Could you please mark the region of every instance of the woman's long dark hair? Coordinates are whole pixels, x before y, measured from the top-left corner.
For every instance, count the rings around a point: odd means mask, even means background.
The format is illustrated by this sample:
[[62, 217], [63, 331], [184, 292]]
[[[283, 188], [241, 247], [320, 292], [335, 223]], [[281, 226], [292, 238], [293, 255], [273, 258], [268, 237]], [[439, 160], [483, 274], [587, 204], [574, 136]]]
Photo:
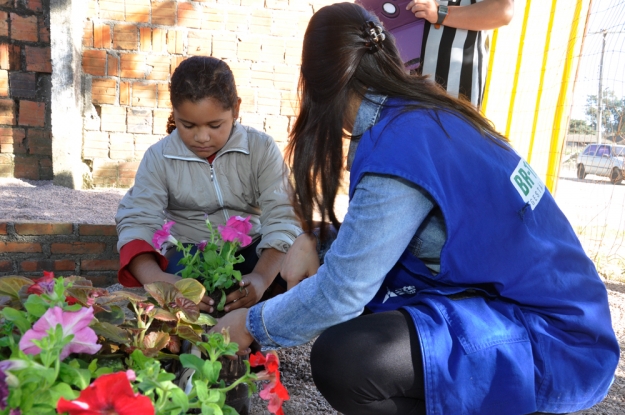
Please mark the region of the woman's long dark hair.
[[311, 18], [304, 37], [299, 90], [300, 111], [290, 134], [287, 156], [291, 162], [294, 191], [294, 206], [307, 231], [313, 230], [313, 212], [317, 208], [323, 222], [329, 221], [338, 228], [339, 224], [334, 211], [334, 203], [339, 189], [343, 166], [343, 120], [352, 96], [364, 96], [367, 88], [371, 88], [378, 93], [410, 101], [410, 109], [424, 109], [454, 113], [463, 118], [487, 138], [493, 140], [507, 140], [495, 131], [490, 122], [481, 116], [470, 103], [449, 96], [444, 89], [423, 76], [411, 75], [405, 69], [390, 33], [385, 32], [386, 38], [378, 48], [370, 48], [371, 42], [365, 31], [366, 22], [372, 21], [381, 26], [377, 17], [360, 6], [352, 3], [336, 3], [319, 9]]

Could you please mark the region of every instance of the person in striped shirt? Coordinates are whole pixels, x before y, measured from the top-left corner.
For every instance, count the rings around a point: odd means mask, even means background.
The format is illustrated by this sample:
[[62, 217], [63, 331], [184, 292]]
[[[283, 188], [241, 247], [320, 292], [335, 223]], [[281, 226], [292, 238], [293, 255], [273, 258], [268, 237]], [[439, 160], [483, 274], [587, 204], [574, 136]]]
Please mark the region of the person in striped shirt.
[[513, 0], [412, 0], [406, 7], [415, 14], [415, 17], [425, 19], [421, 60], [421, 65], [417, 70], [423, 75], [428, 75], [446, 89], [451, 95], [469, 100], [479, 109], [482, 103], [487, 69], [489, 46], [489, 31], [508, 24], [513, 16]]

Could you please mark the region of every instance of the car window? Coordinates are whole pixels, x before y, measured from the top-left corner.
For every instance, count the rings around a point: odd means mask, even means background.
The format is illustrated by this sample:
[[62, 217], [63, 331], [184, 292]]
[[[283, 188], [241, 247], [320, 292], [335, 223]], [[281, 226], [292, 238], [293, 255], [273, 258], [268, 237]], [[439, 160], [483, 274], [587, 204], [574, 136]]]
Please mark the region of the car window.
[[615, 156], [617, 156], [621, 157], [625, 156], [625, 146], [615, 146], [614, 148], [614, 152]]
[[599, 147], [599, 148], [596, 155], [599, 156], [609, 156], [610, 154], [610, 147], [606, 145], [603, 145]]
[[584, 150], [583, 155], [594, 155], [597, 149], [597, 145], [590, 145]]

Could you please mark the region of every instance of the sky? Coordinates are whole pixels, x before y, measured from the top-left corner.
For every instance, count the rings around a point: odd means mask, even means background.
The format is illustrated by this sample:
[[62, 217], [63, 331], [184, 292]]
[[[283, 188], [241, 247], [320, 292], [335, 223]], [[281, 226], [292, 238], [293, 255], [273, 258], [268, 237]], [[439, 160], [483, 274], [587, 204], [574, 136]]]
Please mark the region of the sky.
[[614, 91], [617, 97], [625, 97], [625, 0], [592, 0], [591, 11], [588, 24], [588, 33], [583, 47], [573, 101], [571, 119], [584, 119], [586, 98], [587, 95], [597, 95], [599, 88], [599, 69], [601, 60], [603, 37], [600, 32], [607, 29], [605, 52], [603, 58], [603, 79], [602, 83], [603, 89], [608, 88]]

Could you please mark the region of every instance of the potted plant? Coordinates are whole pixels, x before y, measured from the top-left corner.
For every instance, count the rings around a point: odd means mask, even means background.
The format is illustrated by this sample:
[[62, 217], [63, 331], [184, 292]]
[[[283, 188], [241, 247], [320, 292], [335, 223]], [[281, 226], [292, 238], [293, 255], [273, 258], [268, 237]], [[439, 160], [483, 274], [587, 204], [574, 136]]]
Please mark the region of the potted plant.
[[[53, 273], [44, 273], [44, 277], [34, 281], [20, 276], [0, 277], [0, 415], [40, 415], [63, 414], [76, 415], [90, 413], [164, 415], [194, 413], [237, 414], [226, 402], [226, 394], [240, 384], [246, 384], [251, 393], [256, 390], [256, 380], [268, 380], [260, 396], [270, 399], [269, 411], [281, 413], [281, 402], [289, 396], [280, 383], [276, 356], [257, 354], [245, 363], [246, 371], [228, 386], [219, 376], [224, 356], [234, 356], [239, 346], [229, 341], [228, 332], [206, 334], [204, 327], [215, 323], [213, 318], [199, 311], [198, 303], [204, 294], [204, 287], [195, 280], [187, 279], [174, 284], [158, 283], [145, 285], [145, 295], [122, 291], [110, 293], [105, 289], [93, 287], [91, 282], [81, 277], [54, 278]], [[165, 368], [173, 361], [196, 372], [186, 391], [174, 383], [175, 375]], [[201, 351], [201, 356], [179, 352], [181, 340], [185, 340]], [[265, 364], [265, 370], [256, 374], [250, 372], [250, 364], [255, 365]]]

